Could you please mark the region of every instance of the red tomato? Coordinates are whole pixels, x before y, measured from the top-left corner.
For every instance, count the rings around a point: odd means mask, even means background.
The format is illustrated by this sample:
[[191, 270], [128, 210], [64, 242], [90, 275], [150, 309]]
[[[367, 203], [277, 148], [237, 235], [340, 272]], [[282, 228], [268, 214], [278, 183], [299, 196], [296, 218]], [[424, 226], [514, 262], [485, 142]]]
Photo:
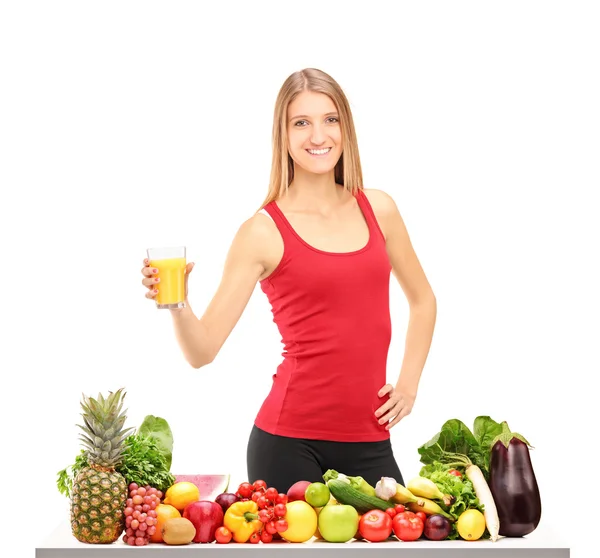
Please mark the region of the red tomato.
[[275, 503], [275, 501], [278, 495], [278, 492], [276, 488], [272, 487], [271, 487], [267, 489], [265, 493], [265, 497], [270, 501]]
[[380, 542], [386, 540], [391, 534], [393, 529], [392, 522], [392, 518], [385, 512], [376, 508], [362, 515], [359, 522], [359, 531], [363, 538], [371, 542]]
[[249, 539], [249, 542], [252, 544], [256, 544], [260, 542], [261, 538], [257, 531], [254, 533], [253, 533]]
[[268, 543], [272, 542], [273, 538], [273, 535], [268, 532], [269, 531], [263, 530], [261, 532], [261, 539], [263, 543]]
[[283, 493], [279, 493], [277, 496], [275, 501], [273, 502], [276, 504], [287, 504], [288, 500], [288, 498], [287, 494]]
[[423, 532], [424, 528], [424, 523], [414, 512], [405, 512], [396, 515], [393, 520], [393, 530], [396, 537], [402, 541], [413, 541], [419, 539]]
[[267, 490], [267, 485], [265, 481], [263, 480], [257, 480], [253, 483], [253, 487], [254, 491], [257, 491], [262, 490], [263, 492]]
[[450, 474], [458, 477], [462, 477], [462, 475], [459, 470], [453, 469], [451, 469], [447, 471]]
[[396, 508], [388, 508], [385, 510], [385, 514], [386, 512], [392, 519], [397, 513], [398, 512], [394, 509]]
[[427, 515], [423, 512], [419, 511], [420, 512], [416, 512], [415, 515], [420, 518], [423, 522], [424, 524], [427, 518]]
[[253, 485], [247, 482], [243, 482], [240, 486], [239, 485], [238, 492], [242, 498], [250, 498], [254, 490]]
[[405, 506], [401, 504], [397, 504], [394, 508], [397, 514], [398, 513], [402, 513], [406, 511], [406, 510]]
[[230, 542], [232, 538], [232, 533], [226, 527], [222, 526], [217, 528], [215, 532], [216, 542], [221, 544], [225, 544]]

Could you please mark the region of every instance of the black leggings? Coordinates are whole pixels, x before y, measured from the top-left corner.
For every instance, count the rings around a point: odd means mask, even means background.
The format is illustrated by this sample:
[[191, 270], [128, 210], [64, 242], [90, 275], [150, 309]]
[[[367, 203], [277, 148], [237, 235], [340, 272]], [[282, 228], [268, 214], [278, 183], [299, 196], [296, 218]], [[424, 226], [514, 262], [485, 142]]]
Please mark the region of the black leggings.
[[393, 454], [390, 440], [371, 442], [340, 442], [287, 437], [268, 433], [253, 425], [247, 448], [247, 467], [248, 479], [250, 483], [260, 479], [265, 481], [268, 487], [274, 487], [280, 492], [286, 493], [295, 482], [302, 480], [313, 482], [324, 482], [322, 475], [329, 469], [333, 469], [348, 476], [362, 476], [373, 488], [382, 476], [394, 478], [399, 484], [405, 484]]

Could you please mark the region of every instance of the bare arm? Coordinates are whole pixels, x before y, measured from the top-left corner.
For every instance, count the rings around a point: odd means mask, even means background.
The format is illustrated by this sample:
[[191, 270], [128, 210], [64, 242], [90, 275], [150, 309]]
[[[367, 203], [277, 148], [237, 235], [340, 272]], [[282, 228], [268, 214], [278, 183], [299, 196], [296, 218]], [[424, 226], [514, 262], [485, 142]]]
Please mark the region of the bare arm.
[[264, 220], [265, 216], [255, 216], [244, 222], [237, 232], [233, 240], [227, 256], [220, 284], [214, 296], [200, 319], [196, 317], [188, 303], [186, 308], [171, 311], [177, 340], [186, 360], [192, 367], [199, 368], [213, 361], [240, 318], [261, 275], [265, 270], [263, 248], [267, 243], [269, 230]]
[[388, 194], [378, 190], [364, 191], [368, 196], [386, 239], [386, 247], [393, 272], [407, 299], [410, 309], [410, 314], [405, 343], [405, 351], [399, 378], [394, 388], [391, 384], [387, 384], [379, 392], [379, 396], [396, 391], [390, 399], [375, 413], [382, 424], [393, 418], [386, 428], [391, 428], [402, 418], [411, 412], [417, 393], [421, 375], [429, 353], [436, 321], [437, 309], [436, 298], [415, 252], [404, 222], [394, 201]]

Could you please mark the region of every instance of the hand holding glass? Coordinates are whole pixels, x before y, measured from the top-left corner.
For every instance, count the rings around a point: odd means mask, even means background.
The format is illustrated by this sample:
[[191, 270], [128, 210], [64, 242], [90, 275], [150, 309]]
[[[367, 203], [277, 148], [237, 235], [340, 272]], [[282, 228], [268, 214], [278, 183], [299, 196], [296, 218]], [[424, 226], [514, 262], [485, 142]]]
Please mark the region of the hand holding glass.
[[152, 276], [160, 278], [155, 287], [159, 291], [155, 297], [157, 309], [168, 309], [185, 308], [185, 288], [186, 250], [185, 246], [175, 247], [151, 248], [147, 249], [149, 263], [150, 269], [157, 269], [159, 273], [153, 273]]

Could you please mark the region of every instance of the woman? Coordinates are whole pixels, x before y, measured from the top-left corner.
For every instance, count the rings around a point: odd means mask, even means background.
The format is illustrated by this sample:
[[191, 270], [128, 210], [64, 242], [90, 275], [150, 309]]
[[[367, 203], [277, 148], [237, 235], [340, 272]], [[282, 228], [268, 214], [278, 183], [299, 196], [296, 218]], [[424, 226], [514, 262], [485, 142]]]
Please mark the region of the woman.
[[[273, 131], [273, 157], [269, 192], [260, 210], [241, 225], [232, 243], [217, 292], [200, 320], [195, 316], [187, 300], [187, 280], [194, 264], [186, 266], [186, 308], [171, 310], [178, 342], [189, 364], [197, 369], [212, 362], [243, 312], [258, 280], [269, 301], [285, 347], [284, 359], [273, 376], [272, 387], [256, 417], [247, 445], [248, 482], [261, 479], [285, 493], [297, 480], [319, 481], [326, 470], [331, 468], [352, 476], [359, 475], [373, 485], [384, 475], [404, 482], [391, 448], [390, 429], [411, 412], [431, 342], [436, 318], [436, 299], [414, 251], [402, 219], [392, 198], [379, 189], [363, 189], [361, 166], [352, 116], [347, 99], [339, 86], [327, 73], [314, 69], [306, 69], [290, 75], [281, 88], [276, 102]], [[389, 281], [392, 270], [411, 306], [403, 365], [396, 385], [386, 383], [386, 364], [390, 340]], [[148, 298], [156, 297], [158, 286], [146, 259], [142, 270]]]

